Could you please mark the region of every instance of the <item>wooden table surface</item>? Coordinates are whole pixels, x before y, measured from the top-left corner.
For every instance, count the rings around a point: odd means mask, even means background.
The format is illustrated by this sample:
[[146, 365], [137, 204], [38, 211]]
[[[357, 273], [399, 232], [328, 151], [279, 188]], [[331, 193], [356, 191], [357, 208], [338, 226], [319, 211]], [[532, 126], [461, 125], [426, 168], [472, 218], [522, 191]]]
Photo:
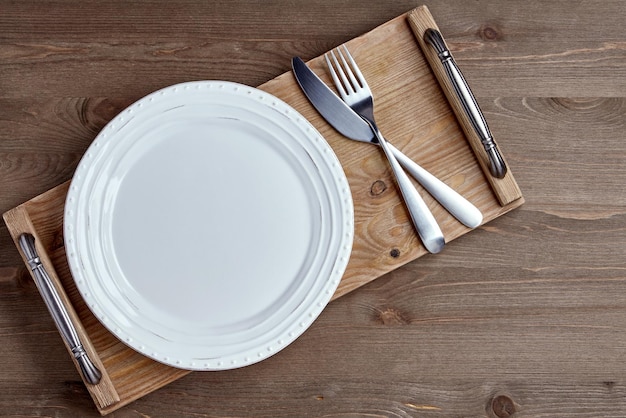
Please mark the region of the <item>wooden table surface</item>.
[[[266, 417], [330, 416], [551, 417], [626, 417], [626, 69], [626, 4], [622, 1], [549, 2], [444, 0], [427, 3], [470, 83], [527, 200], [522, 207], [452, 242], [441, 254], [425, 256], [331, 303], [310, 329], [291, 346], [261, 363], [232, 371], [191, 374], [111, 414], [115, 417], [245, 416]], [[84, 150], [107, 121], [128, 104], [161, 87], [189, 80], [219, 79], [257, 86], [289, 70], [292, 55], [312, 58], [424, 3], [412, 1], [156, 1], [38, 1], [0, 2], [0, 212], [4, 212], [70, 178]], [[99, 416], [5, 227], [0, 224], [0, 416]]]

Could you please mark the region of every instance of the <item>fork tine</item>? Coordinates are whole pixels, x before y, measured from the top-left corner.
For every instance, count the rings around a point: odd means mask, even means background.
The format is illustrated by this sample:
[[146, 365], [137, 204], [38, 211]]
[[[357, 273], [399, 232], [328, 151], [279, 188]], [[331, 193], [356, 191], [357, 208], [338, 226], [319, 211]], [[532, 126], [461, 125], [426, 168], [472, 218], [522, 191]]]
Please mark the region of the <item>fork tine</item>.
[[338, 63], [331, 50], [330, 54], [326, 52], [325, 57], [327, 65], [334, 83], [341, 97], [345, 98], [348, 94], [336, 71], [335, 66], [331, 61], [328, 55], [332, 55], [333, 60], [334, 60], [338, 68]]
[[[347, 69], [350, 75], [349, 68], [341, 65], [335, 54], [335, 51], [330, 51], [331, 56], [336, 70], [340, 77], [347, 96], [356, 92], [356, 85], [352, 84], [346, 75], [344, 68], [348, 68]], [[341, 53], [337, 48], [336, 50], [339, 54], [341, 59], [345, 62]]]
[[[341, 60], [351, 82], [351, 86], [353, 87], [355, 91], [362, 87], [368, 87], [365, 80], [356, 63], [345, 45], [342, 45], [350, 64], [349, 64], [341, 50], [341, 48], [337, 48], [338, 55], [340, 56]], [[355, 77], [355, 72], [356, 74], [357, 77]]]

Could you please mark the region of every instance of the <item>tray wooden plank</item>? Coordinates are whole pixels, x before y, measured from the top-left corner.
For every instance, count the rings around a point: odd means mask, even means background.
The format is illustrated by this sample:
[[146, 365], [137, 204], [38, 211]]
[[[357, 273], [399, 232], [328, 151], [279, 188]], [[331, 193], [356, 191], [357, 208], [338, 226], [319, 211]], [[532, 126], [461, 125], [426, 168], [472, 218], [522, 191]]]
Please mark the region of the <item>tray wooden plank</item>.
[[[409, 26], [407, 13], [347, 43], [372, 88], [376, 101], [376, 113], [380, 128], [387, 138], [410, 157], [461, 193], [481, 210], [485, 223], [523, 204], [522, 196], [503, 206], [481, 167], [450, 104]], [[258, 87], [289, 103], [314, 125], [328, 141], [340, 160], [348, 178], [355, 205], [355, 239], [350, 262], [333, 300], [427, 253], [414, 231], [408, 214], [396, 190], [392, 176], [381, 150], [376, 146], [351, 141], [341, 136], [318, 115], [298, 87], [290, 71]], [[129, 348], [105, 329], [84, 303], [74, 284], [66, 261], [62, 230], [64, 202], [69, 181], [3, 214], [15, 242], [22, 232], [34, 233], [44, 263], [79, 327], [79, 333], [90, 354], [105, 373], [105, 379], [98, 385], [86, 385], [100, 413], [107, 414], [189, 373], [151, 360]], [[422, 189], [426, 203], [440, 223], [447, 242], [471, 231], [457, 221]], [[322, 56], [308, 62], [312, 69], [331, 85]], [[413, 10], [425, 19], [433, 19], [427, 9], [423, 7]], [[511, 175], [510, 187], [520, 190]]]

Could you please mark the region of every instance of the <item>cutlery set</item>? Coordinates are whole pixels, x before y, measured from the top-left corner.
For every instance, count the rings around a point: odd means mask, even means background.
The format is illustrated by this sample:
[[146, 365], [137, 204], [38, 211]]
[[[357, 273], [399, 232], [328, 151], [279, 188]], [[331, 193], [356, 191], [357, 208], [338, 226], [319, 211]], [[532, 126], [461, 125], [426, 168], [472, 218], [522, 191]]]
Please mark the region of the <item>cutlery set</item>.
[[[403, 169], [407, 171], [444, 207], [463, 224], [473, 229], [482, 223], [483, 217], [479, 209], [453, 189], [417, 164], [388, 142], [381, 133], [375, 121], [373, 94], [364, 76], [346, 46], [345, 45], [325, 54], [326, 63], [340, 98], [298, 57], [292, 58], [292, 69], [298, 84], [317, 111], [339, 132], [347, 138], [377, 144], [381, 147], [388, 161], [415, 228], [425, 248], [432, 253], [439, 253], [445, 247], [445, 241], [442, 231], [432, 213]], [[474, 106], [468, 106], [468, 112], [481, 122], [476, 124], [485, 134], [483, 143], [490, 157], [493, 176], [504, 176], [506, 168], [494, 143], [474, 99], [459, 71], [456, 70], [458, 85], [466, 87], [461, 90], [464, 103], [471, 102]]]

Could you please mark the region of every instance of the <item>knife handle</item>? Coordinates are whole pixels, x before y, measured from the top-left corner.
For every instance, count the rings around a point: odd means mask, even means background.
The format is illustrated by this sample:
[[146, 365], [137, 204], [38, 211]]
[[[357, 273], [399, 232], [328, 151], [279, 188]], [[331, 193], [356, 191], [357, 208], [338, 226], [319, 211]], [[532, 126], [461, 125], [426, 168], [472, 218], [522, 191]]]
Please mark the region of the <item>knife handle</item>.
[[373, 131], [390, 164], [413, 223], [424, 246], [430, 253], [438, 253], [444, 248], [445, 240], [442, 232], [437, 222], [432, 213], [407, 175], [396, 159], [391, 149], [390, 145], [384, 138], [376, 126], [364, 118]]
[[404, 168], [414, 178], [451, 214], [462, 223], [468, 227], [475, 228], [479, 226], [483, 220], [483, 216], [479, 209], [457, 192], [442, 181], [423, 168], [388, 142], [388, 146], [398, 161]]
[[79, 337], [67, 311], [58, 294], [36, 251], [35, 242], [33, 235], [26, 233], [19, 236], [19, 243], [28, 264], [33, 274], [35, 282], [50, 313], [62, 337], [70, 349], [80, 368], [84, 378], [89, 383], [94, 385], [99, 383], [102, 375], [99, 369], [93, 364], [80, 341]]

